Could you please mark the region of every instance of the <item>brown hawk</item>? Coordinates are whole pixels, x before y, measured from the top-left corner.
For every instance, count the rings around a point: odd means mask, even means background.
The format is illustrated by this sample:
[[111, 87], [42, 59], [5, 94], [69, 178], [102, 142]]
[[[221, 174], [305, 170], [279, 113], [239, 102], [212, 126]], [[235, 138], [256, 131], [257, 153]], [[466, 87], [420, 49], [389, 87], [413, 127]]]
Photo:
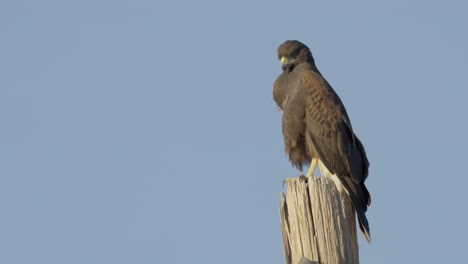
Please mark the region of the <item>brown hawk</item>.
[[317, 164], [318, 164], [321, 175], [332, 179], [339, 190], [349, 196], [357, 214], [360, 228], [366, 240], [371, 241], [369, 226], [365, 213], [371, 202], [371, 197], [364, 183], [368, 175], [369, 164], [364, 147], [353, 131], [349, 117], [343, 104], [339, 97], [316, 67], [313, 56], [307, 46], [297, 40], [288, 40], [278, 48], [278, 58], [280, 59], [283, 72], [276, 79], [273, 86], [273, 98], [282, 112], [282, 129], [286, 152], [292, 164], [302, 172], [302, 165], [311, 164], [306, 177], [311, 177]]

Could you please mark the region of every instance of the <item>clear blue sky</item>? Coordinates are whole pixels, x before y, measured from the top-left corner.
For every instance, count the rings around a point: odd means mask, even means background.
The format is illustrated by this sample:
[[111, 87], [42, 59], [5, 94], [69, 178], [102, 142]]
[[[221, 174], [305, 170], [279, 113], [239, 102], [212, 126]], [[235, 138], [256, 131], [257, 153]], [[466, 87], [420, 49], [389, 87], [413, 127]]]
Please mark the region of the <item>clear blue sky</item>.
[[299, 175], [284, 155], [279, 113], [272, 99], [272, 84], [280, 70], [275, 48], [287, 39], [299, 39], [311, 48], [319, 68], [341, 97], [346, 106], [356, 132], [366, 146], [371, 165], [367, 184], [374, 201], [368, 212], [373, 241], [369, 246], [359, 237], [361, 263], [459, 263], [466, 258], [468, 165], [467, 144], [468, 50], [468, 4], [458, 1], [399, 1], [327, 4], [314, 1], [200, 1], [4, 1], [0, 2], [0, 212], [0, 264], [123, 263], [283, 263], [278, 207], [283, 178]]

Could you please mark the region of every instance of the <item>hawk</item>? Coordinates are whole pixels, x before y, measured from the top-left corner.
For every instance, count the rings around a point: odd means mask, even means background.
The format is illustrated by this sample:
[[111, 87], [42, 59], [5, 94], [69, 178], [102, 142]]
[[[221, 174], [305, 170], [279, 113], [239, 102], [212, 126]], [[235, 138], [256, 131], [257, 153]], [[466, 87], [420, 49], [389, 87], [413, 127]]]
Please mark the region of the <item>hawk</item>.
[[342, 194], [348, 195], [354, 207], [358, 217], [359, 226], [366, 240], [370, 242], [371, 238], [368, 221], [365, 214], [371, 202], [371, 197], [364, 183], [368, 175], [369, 164], [364, 147], [353, 131], [351, 123], [342, 101], [317, 68], [313, 57], [308, 47], [299, 41], [293, 40], [288, 40], [278, 47], [278, 55], [283, 71], [276, 79], [273, 86], [273, 98], [282, 112], [282, 130], [286, 152], [292, 165], [302, 171], [303, 165], [311, 164], [306, 177], [311, 177], [317, 164], [321, 175], [330, 178]]

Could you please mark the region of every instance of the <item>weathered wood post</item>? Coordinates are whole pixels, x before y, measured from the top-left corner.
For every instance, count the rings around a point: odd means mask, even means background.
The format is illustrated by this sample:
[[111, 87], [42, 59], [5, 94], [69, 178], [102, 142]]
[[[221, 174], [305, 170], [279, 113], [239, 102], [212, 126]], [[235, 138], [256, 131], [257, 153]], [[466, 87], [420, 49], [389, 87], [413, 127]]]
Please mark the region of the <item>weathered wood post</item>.
[[306, 180], [299, 178], [290, 178], [285, 180], [285, 193], [281, 193], [280, 212], [281, 228], [286, 264], [307, 263], [305, 258], [311, 261], [309, 263], [332, 264], [358, 264], [359, 262], [355, 217], [354, 210], [348, 197], [341, 197], [333, 182], [323, 177], [311, 177]]

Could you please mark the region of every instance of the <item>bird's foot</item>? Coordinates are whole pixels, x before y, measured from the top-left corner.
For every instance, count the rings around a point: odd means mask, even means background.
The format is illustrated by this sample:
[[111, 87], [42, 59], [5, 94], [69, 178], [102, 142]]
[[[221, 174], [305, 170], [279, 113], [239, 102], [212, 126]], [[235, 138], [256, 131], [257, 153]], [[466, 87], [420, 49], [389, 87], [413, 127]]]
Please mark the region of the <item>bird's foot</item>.
[[307, 183], [308, 181], [308, 177], [301, 173], [298, 178], [299, 178], [300, 183], [301, 182], [303, 182]]
[[[308, 182], [308, 177], [301, 173], [298, 177], [299, 181], [299, 182], [303, 182], [307, 184]], [[294, 179], [292, 178], [288, 178], [284, 180], [283, 179], [282, 187], [283, 185], [283, 189], [284, 189], [286, 182], [286, 181], [291, 180], [289, 181], [293, 180], [294, 182]]]
[[318, 159], [314, 158], [313, 158], [311, 162], [311, 164], [308, 171], [306, 175], [308, 177], [313, 177], [313, 174], [315, 170], [316, 165], [317, 167]]

